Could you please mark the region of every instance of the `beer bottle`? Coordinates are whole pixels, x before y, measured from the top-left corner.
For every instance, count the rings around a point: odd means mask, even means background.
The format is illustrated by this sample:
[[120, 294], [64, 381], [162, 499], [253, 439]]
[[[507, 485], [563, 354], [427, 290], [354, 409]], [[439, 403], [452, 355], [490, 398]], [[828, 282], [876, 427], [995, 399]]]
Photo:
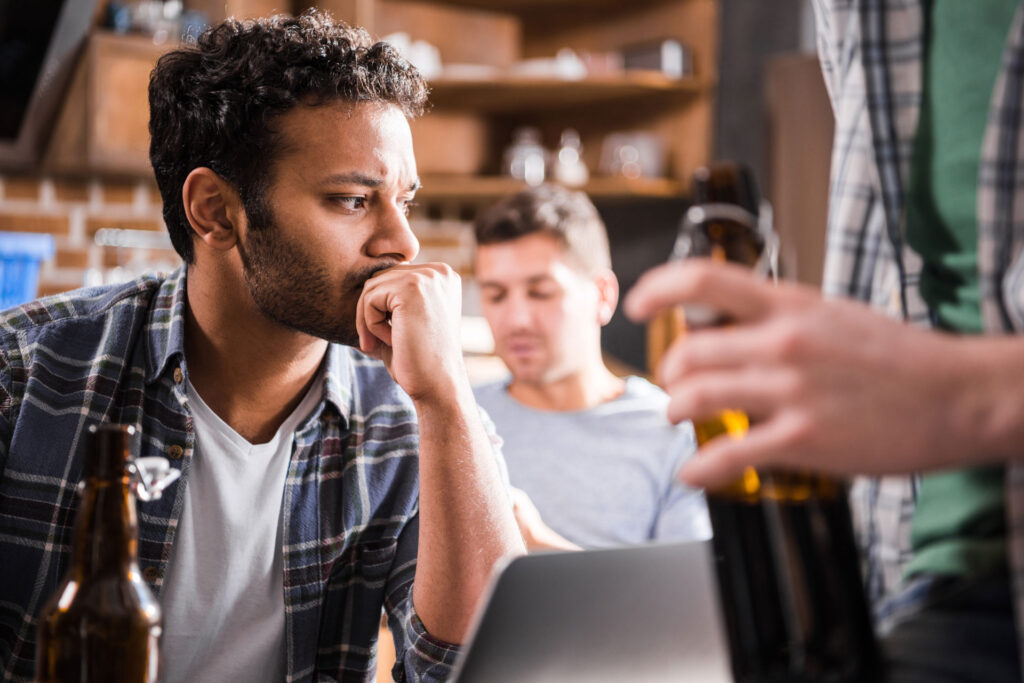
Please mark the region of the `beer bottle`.
[[135, 501], [129, 469], [132, 437], [135, 431], [131, 426], [108, 424], [90, 428], [87, 456], [84, 463], [80, 504], [75, 521], [69, 570], [41, 614], [39, 619], [36, 678], [39, 683], [61, 683], [80, 681], [150, 683], [156, 681], [159, 667], [158, 640], [161, 633], [161, 610], [153, 594], [143, 580], [137, 561], [137, 527]]
[[[844, 484], [828, 477], [807, 473], [748, 468], [735, 483], [706, 493], [713, 534], [712, 544], [734, 679], [739, 683], [846, 683], [876, 681], [879, 674], [876, 645], [859, 569], [859, 561]], [[746, 265], [766, 276], [774, 276], [775, 235], [761, 208], [752, 172], [740, 164], [721, 162], [696, 171], [693, 184], [695, 204], [688, 210], [673, 257], [704, 257]], [[695, 425], [698, 449], [713, 438], [742, 438], [750, 426], [746, 415], [738, 411], [728, 411]], [[713, 311], [686, 309], [687, 327], [729, 324]]]

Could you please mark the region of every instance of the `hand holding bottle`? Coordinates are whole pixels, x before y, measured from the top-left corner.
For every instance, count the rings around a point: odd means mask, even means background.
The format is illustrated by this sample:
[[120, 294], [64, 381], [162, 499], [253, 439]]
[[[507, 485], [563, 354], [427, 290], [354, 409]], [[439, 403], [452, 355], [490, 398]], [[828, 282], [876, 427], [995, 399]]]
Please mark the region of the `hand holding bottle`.
[[[811, 473], [800, 462], [781, 468], [758, 466], [771, 463], [738, 458], [723, 461], [721, 451], [760, 443], [778, 422], [770, 409], [773, 387], [796, 392], [788, 374], [762, 362], [766, 345], [763, 326], [779, 309], [780, 302], [801, 299], [802, 293], [769, 285], [758, 270], [772, 261], [774, 233], [759, 203], [752, 173], [744, 165], [722, 162], [696, 171], [694, 178], [695, 205], [688, 211], [672, 258], [681, 259], [644, 277], [627, 300], [627, 313], [643, 318], [666, 306], [682, 305], [691, 329], [679, 337], [663, 358], [660, 379], [670, 395], [668, 414], [672, 421], [693, 418], [699, 451], [686, 465], [686, 477], [707, 487], [706, 497], [713, 533], [712, 541], [734, 677], [749, 683], [832, 681], [839, 683], [863, 683], [875, 679], [877, 657], [844, 487], [839, 482]], [[702, 345], [711, 354], [735, 344], [737, 339], [745, 340], [734, 357], [721, 357], [695, 368], [689, 355], [691, 347]], [[716, 476], [692, 477], [699, 468]]]
[[[988, 432], [1010, 432], [997, 426], [1011, 421], [1006, 404], [992, 388], [1022, 354], [1020, 340], [991, 338], [963, 339], [917, 329], [886, 318], [855, 302], [826, 300], [809, 287], [783, 283], [775, 288], [733, 265], [694, 262], [670, 264], [647, 272], [625, 299], [625, 312], [636, 320], [645, 319], [667, 306], [700, 303], [726, 312], [733, 322], [729, 328], [699, 330], [671, 347], [664, 357], [658, 378], [672, 397], [668, 415], [674, 421], [705, 416], [727, 406], [748, 411], [754, 424], [745, 440], [714, 440], [682, 471], [686, 482], [706, 487], [731, 480], [747, 466], [787, 466], [846, 475], [900, 473], [946, 466], [972, 458], [995, 460], [1013, 447], [984, 437]], [[991, 447], [977, 447], [984, 439]]]

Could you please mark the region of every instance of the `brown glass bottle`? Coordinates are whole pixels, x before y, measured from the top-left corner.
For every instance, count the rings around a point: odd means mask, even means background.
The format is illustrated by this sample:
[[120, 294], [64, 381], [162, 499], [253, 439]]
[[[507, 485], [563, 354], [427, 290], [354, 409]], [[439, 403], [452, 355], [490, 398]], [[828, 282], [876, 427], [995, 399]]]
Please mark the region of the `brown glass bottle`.
[[157, 680], [159, 665], [158, 641], [161, 633], [161, 611], [153, 594], [143, 580], [137, 561], [137, 526], [134, 495], [128, 470], [134, 429], [127, 425], [108, 425], [90, 428], [88, 449], [83, 472], [83, 489], [75, 523], [69, 570], [41, 614], [39, 619], [36, 678], [39, 683], [80, 681], [150, 683]]
[[[877, 650], [864, 592], [845, 487], [839, 482], [823, 476], [797, 472], [759, 471], [748, 468], [739, 480], [721, 489], [707, 492], [716, 568], [734, 678], [739, 683], [874, 682], [879, 676]], [[758, 196], [751, 172], [736, 163], [721, 163], [697, 170], [694, 177], [695, 206], [688, 212], [676, 257], [700, 256], [740, 263], [769, 274], [770, 231], [760, 226]], [[695, 425], [699, 448], [713, 438], [742, 438], [749, 426], [746, 414], [729, 411]], [[728, 324], [705, 312], [697, 317], [701, 324]]]

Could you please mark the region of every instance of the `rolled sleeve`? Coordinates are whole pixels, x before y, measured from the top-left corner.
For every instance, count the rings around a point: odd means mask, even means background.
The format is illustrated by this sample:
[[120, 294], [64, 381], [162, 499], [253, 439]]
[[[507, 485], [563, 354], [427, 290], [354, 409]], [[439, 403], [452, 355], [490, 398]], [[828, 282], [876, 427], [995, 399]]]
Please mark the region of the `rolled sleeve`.
[[408, 607], [403, 618], [402, 631], [404, 639], [404, 650], [399, 650], [403, 655], [397, 660], [392, 674], [396, 681], [432, 683], [442, 683], [448, 680], [461, 650], [459, 646], [439, 639], [429, 634], [415, 610], [410, 593], [408, 600]]
[[439, 639], [430, 634], [417, 614], [413, 602], [413, 586], [415, 573], [419, 523], [419, 517], [416, 513], [399, 536], [395, 560], [388, 584], [388, 596], [385, 605], [393, 638], [395, 643], [396, 659], [392, 674], [395, 681], [413, 683], [442, 683], [448, 680], [460, 650], [459, 646]]

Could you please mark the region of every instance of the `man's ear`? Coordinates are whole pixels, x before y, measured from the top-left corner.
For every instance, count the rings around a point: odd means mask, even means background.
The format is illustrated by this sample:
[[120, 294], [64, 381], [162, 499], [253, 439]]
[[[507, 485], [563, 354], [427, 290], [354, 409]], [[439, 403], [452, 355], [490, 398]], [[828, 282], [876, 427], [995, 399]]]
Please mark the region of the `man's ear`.
[[599, 322], [601, 326], [607, 325], [611, 320], [617, 305], [619, 294], [619, 286], [617, 278], [609, 268], [598, 272], [594, 277], [594, 281], [598, 291], [598, 314]]
[[245, 214], [238, 194], [232, 186], [212, 170], [205, 167], [199, 167], [192, 170], [187, 177], [182, 188], [182, 198], [186, 216], [194, 233], [210, 248], [220, 251], [227, 251], [234, 247], [238, 240], [239, 223]]

